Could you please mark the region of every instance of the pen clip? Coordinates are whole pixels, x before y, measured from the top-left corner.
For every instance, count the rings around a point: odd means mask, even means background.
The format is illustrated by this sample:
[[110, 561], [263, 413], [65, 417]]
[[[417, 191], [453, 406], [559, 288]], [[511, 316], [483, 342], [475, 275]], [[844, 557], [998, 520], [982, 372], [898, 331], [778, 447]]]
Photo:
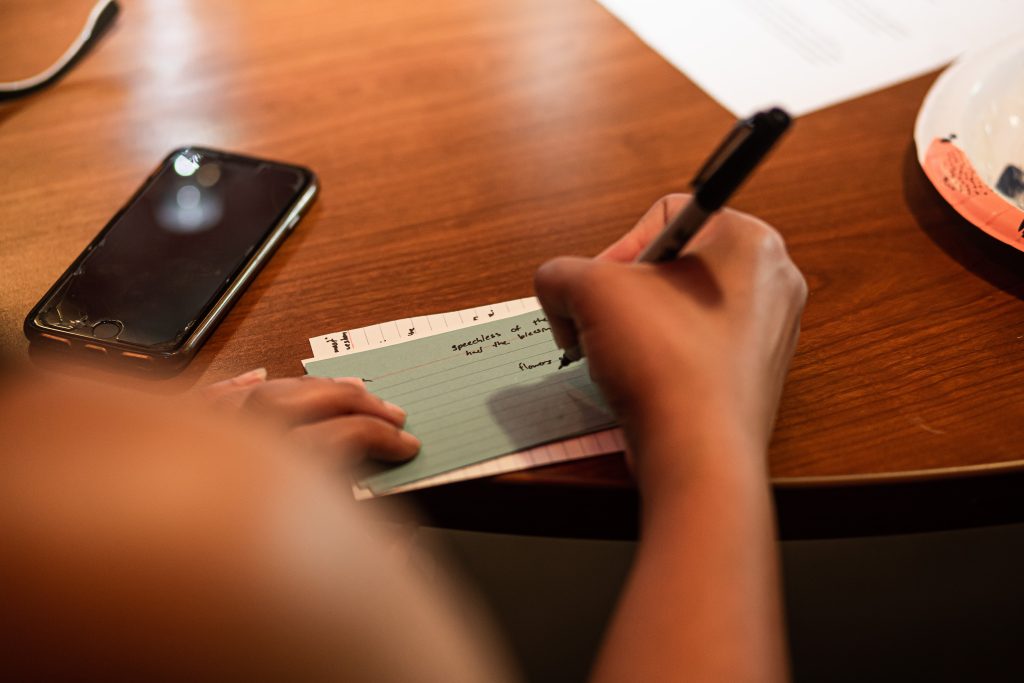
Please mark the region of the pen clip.
[[754, 131], [753, 118], [749, 118], [737, 122], [731, 131], [696, 174], [691, 183], [694, 190], [698, 189], [712, 176], [716, 173], [721, 166], [739, 146], [743, 144]]

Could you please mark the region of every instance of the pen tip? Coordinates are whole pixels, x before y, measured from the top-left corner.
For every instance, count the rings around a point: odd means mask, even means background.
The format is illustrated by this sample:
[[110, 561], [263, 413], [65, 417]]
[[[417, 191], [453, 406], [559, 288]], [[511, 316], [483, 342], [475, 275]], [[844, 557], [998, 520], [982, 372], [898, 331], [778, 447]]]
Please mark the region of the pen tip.
[[558, 369], [561, 369], [569, 365], [571, 362], [566, 355], [563, 355], [560, 360], [559, 364]]

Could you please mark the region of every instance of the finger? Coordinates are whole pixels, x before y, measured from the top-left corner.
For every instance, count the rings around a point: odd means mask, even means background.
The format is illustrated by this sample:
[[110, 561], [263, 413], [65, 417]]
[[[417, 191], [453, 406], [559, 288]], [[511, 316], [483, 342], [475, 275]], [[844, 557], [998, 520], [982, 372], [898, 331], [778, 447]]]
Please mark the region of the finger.
[[214, 383], [202, 389], [200, 393], [205, 399], [220, 403], [228, 404], [236, 406], [240, 405], [252, 390], [266, 381], [268, 371], [264, 368], [258, 368], [229, 379]]
[[593, 265], [592, 260], [576, 257], [560, 257], [544, 263], [535, 273], [534, 284], [537, 296], [548, 318], [556, 344], [562, 349], [569, 349], [579, 344], [574, 302], [574, 294], [583, 276]]
[[399, 428], [391, 422], [367, 415], [351, 415], [329, 419], [295, 428], [292, 433], [309, 444], [334, 456], [351, 462], [360, 460], [365, 457], [388, 462], [404, 462], [415, 456], [422, 445], [417, 438]]
[[670, 194], [659, 199], [636, 224], [632, 229], [598, 255], [596, 259], [623, 262], [633, 262], [642, 251], [668, 224], [690, 199], [690, 195], [682, 194]]
[[778, 231], [762, 220], [744, 213], [725, 208], [721, 210], [709, 219], [706, 226], [695, 235], [685, 253], [690, 255], [699, 254], [716, 264], [720, 268], [750, 270], [751, 264], [767, 258], [773, 261], [786, 255], [785, 243]]
[[321, 382], [328, 381], [345, 384], [350, 384], [365, 389], [366, 387], [364, 380], [359, 377], [325, 377], [307, 374], [300, 377], [299, 380], [307, 380], [317, 382]]
[[258, 368], [241, 374], [237, 376], [208, 385], [201, 390], [202, 395], [207, 398], [216, 399], [223, 395], [234, 392], [240, 389], [257, 385], [265, 381], [267, 377], [267, 370], [264, 368]]
[[401, 408], [383, 400], [353, 383], [339, 383], [323, 377], [310, 380], [286, 381], [280, 380], [255, 389], [246, 402], [246, 407], [280, 421], [289, 426], [303, 425], [344, 415], [366, 414], [390, 422], [400, 428], [404, 423], [407, 415]]

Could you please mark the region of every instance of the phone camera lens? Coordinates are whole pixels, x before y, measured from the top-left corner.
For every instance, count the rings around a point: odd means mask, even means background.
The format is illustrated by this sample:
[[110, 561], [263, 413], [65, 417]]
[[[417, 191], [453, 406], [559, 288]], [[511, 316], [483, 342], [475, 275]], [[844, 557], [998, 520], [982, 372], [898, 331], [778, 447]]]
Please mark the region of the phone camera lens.
[[100, 339], [111, 339], [117, 337], [121, 332], [123, 328], [122, 322], [114, 321], [102, 321], [94, 326], [92, 330], [93, 336]]

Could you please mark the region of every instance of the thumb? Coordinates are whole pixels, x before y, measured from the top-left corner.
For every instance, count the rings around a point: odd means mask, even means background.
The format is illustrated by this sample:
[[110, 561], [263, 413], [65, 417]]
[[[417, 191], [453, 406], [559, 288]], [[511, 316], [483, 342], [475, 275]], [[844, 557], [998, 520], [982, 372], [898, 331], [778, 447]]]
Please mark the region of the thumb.
[[564, 350], [578, 345], [577, 323], [575, 302], [584, 276], [593, 266], [593, 262], [589, 259], [577, 257], [560, 257], [544, 263], [535, 273], [534, 282], [536, 294], [548, 318], [556, 344]]

